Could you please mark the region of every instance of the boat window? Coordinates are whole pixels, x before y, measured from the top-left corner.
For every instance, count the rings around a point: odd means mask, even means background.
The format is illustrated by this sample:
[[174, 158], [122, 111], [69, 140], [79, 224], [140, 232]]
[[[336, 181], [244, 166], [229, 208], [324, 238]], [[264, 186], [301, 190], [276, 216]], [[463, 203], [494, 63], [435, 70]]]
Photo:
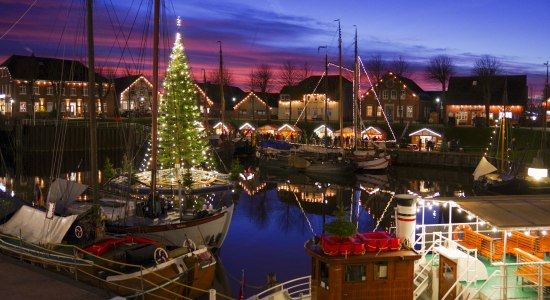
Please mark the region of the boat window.
[[319, 264], [319, 279], [320, 287], [321, 287], [328, 290], [329, 288], [329, 264], [327, 264], [324, 262], [320, 261]]
[[364, 265], [347, 265], [345, 271], [345, 281], [348, 282], [365, 281], [366, 279], [366, 269]]
[[388, 277], [388, 266], [387, 262], [376, 262], [374, 265], [374, 279], [387, 279]]

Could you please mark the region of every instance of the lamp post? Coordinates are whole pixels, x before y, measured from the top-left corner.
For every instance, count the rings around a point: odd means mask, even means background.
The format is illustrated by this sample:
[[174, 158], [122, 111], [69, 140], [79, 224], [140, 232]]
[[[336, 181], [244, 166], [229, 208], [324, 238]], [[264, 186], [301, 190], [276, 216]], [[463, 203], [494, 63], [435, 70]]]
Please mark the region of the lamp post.
[[435, 101], [436, 101], [436, 107], [438, 115], [438, 123], [441, 123], [441, 109], [442, 111], [441, 106], [441, 100], [438, 96]]

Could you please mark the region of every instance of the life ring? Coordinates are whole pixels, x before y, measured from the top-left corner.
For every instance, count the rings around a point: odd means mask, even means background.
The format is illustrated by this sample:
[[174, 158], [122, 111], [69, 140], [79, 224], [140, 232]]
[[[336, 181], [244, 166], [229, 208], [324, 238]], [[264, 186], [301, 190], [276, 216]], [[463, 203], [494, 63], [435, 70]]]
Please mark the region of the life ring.
[[81, 239], [83, 237], [84, 231], [82, 227], [83, 226], [77, 225], [74, 229], [74, 233], [76, 237], [76, 238]]
[[468, 230], [472, 230], [470, 226], [467, 224], [460, 224], [454, 229], [453, 234], [453, 240], [459, 240], [459, 232], [461, 231]]
[[189, 239], [184, 240], [183, 244], [183, 248], [187, 248], [190, 251], [194, 251], [198, 248], [193, 240], [188, 238]]
[[157, 265], [165, 262], [168, 261], [169, 257], [167, 252], [165, 249], [161, 248], [156, 248], [154, 252], [154, 259]]

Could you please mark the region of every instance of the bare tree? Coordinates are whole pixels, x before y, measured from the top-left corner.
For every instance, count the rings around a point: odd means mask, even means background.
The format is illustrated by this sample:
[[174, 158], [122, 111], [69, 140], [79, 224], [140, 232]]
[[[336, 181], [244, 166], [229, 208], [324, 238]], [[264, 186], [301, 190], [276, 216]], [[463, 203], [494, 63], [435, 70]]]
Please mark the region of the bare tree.
[[491, 91], [493, 86], [493, 82], [495, 78], [498, 74], [502, 72], [502, 64], [494, 56], [484, 55], [476, 61], [472, 71], [475, 75], [479, 77], [480, 84], [483, 90], [483, 94], [485, 102], [486, 126], [489, 126], [489, 111], [491, 99]]
[[[400, 76], [406, 77], [408, 75], [409, 69], [409, 63], [405, 60], [404, 60], [402, 56], [399, 56], [399, 58], [391, 62], [391, 66], [393, 74]], [[404, 115], [404, 110], [402, 106], [402, 99], [401, 95], [403, 91], [403, 86], [399, 84], [399, 94], [398, 99], [399, 99], [400, 115], [400, 122], [402, 125], [403, 121]]]
[[309, 77], [312, 73], [311, 68], [308, 63], [309, 62], [305, 62], [297, 72], [297, 81], [301, 81]]
[[[282, 65], [280, 67], [279, 80], [282, 86], [288, 86], [290, 87], [296, 85], [296, 84], [298, 80], [299, 73], [297, 68], [291, 61], [287, 61]], [[291, 122], [292, 110], [292, 99], [289, 99], [289, 122]]]
[[393, 74], [400, 76], [406, 77], [409, 75], [410, 67], [408, 61], [407, 61], [401, 56], [399, 56], [399, 58], [391, 62], [391, 66]]
[[[229, 70], [224, 67], [223, 70], [224, 79], [223, 81], [223, 85], [227, 86], [231, 86], [233, 83], [233, 75]], [[209, 74], [209, 81], [213, 84], [219, 84], [220, 82], [220, 74], [219, 70], [211, 70]]]
[[[380, 54], [372, 56], [368, 61], [367, 60], [366, 66], [368, 70], [372, 75], [376, 83], [380, 81], [380, 80], [384, 74], [386, 67], [386, 63], [382, 58]], [[374, 110], [374, 119], [375, 123], [377, 122], [378, 112], [378, 101], [375, 101]], [[378, 88], [377, 90], [375, 86], [373, 86], [376, 95], [379, 95], [379, 90]]]
[[[267, 93], [271, 87], [273, 78], [273, 72], [271, 66], [267, 64], [262, 64], [254, 71], [253, 80], [255, 86], [265, 97]], [[270, 120], [270, 113], [268, 104], [266, 98], [265, 100], [266, 112], [267, 116], [267, 120]]]
[[439, 55], [430, 59], [428, 67], [426, 69], [426, 75], [427, 79], [441, 83], [442, 89], [442, 95], [440, 112], [441, 118], [440, 122], [445, 120], [446, 113], [445, 115], [446, 107], [446, 91], [448, 82], [451, 76], [455, 73], [454, 66], [452, 60], [449, 56], [443, 55]]

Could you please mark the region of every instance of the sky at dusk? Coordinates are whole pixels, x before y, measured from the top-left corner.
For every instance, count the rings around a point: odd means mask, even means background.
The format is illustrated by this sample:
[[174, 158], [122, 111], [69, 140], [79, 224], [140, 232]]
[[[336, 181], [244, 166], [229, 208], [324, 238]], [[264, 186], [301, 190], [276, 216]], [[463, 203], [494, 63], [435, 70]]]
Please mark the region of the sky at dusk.
[[[202, 68], [209, 75], [219, 64], [218, 41], [222, 41], [224, 64], [233, 76], [234, 83], [247, 91], [250, 71], [266, 62], [276, 73], [283, 62], [290, 61], [297, 65], [310, 64], [314, 75], [320, 75], [323, 70], [324, 50], [318, 51], [319, 46], [328, 46], [329, 61], [336, 63], [338, 59], [338, 35], [336, 18], [341, 20], [344, 66], [353, 67], [354, 32], [357, 27], [359, 54], [364, 62], [374, 55], [380, 55], [384, 60], [391, 61], [401, 57], [410, 64], [409, 76], [426, 90], [437, 90], [439, 86], [426, 80], [424, 70], [430, 58], [442, 54], [452, 57], [459, 75], [471, 75], [475, 60], [484, 55], [492, 55], [502, 62], [503, 74], [527, 74], [531, 94], [540, 94], [546, 77], [546, 63], [550, 58], [550, 44], [548, 19], [550, 0], [513, 1], [509, 0], [417, 0], [376, 1], [368, 0], [313, 1], [309, 0], [265, 0], [261, 1], [239, 0], [180, 0], [176, 1], [162, 1], [161, 22], [161, 77], [168, 60], [169, 50], [175, 38], [177, 16], [181, 16], [184, 44], [195, 78], [202, 80]], [[79, 60], [87, 64], [84, 1], [52, 0], [0, 0], [0, 62], [13, 54], [63, 58]], [[101, 73], [111, 70], [119, 75], [142, 73], [151, 75], [152, 13], [152, 0], [134, 1], [103, 0], [94, 2], [96, 65]], [[274, 86], [270, 91], [278, 93], [278, 87]], [[338, 71], [334, 68], [328, 71], [336, 75]]]

